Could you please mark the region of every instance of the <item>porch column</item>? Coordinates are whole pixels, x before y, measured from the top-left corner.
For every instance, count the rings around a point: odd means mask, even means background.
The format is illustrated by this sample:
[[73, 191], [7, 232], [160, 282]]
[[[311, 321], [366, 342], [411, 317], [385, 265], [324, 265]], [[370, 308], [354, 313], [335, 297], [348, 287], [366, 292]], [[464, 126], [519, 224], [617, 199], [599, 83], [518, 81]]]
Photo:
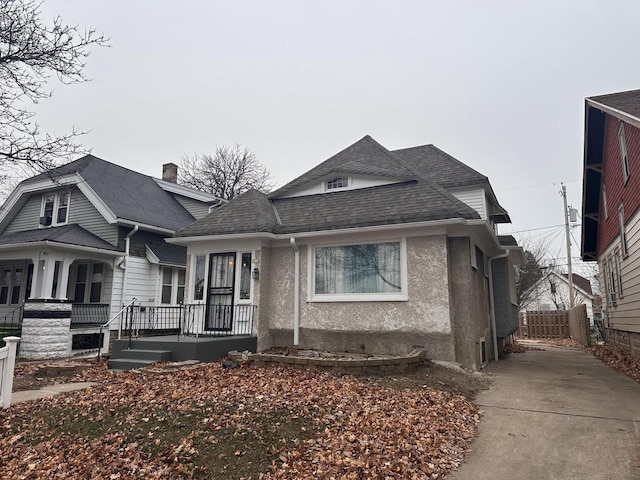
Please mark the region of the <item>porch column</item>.
[[58, 283], [57, 299], [67, 300], [67, 290], [69, 278], [70, 267], [73, 262], [73, 259], [69, 259], [65, 256], [60, 274], [61, 276]]
[[39, 261], [39, 255], [35, 255], [35, 256], [31, 258], [33, 266], [33, 270], [31, 286], [31, 290], [29, 295], [29, 299], [34, 299], [39, 298], [40, 291], [38, 289], [39, 282], [41, 285], [42, 279], [41, 281], [42, 274]]
[[44, 269], [42, 283], [42, 288], [39, 294], [39, 298], [46, 299], [52, 298], [52, 293], [54, 277], [55, 267], [55, 257], [47, 253], [44, 260]]

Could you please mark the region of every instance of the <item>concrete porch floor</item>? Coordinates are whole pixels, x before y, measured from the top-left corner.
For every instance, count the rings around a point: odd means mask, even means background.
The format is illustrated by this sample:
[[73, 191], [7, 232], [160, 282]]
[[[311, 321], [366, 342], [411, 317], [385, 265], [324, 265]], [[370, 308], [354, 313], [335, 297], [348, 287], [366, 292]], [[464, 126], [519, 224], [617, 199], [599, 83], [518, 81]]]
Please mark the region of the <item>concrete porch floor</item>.
[[257, 337], [253, 336], [199, 337], [171, 335], [166, 336], [146, 337], [133, 338], [130, 345], [128, 338], [114, 340], [111, 359], [126, 358], [127, 351], [131, 346], [131, 349], [164, 351], [168, 350], [172, 351], [171, 361], [198, 360], [204, 362], [216, 361], [224, 357], [232, 350], [256, 352], [257, 346]]

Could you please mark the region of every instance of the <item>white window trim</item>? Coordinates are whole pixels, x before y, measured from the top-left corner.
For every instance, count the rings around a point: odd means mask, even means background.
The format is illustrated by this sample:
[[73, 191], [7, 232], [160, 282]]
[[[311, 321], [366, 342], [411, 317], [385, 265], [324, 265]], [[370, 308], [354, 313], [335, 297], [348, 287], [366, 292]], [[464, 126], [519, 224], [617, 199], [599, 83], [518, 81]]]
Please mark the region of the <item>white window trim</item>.
[[608, 219], [608, 207], [607, 203], [606, 190], [604, 186], [603, 185], [602, 195], [602, 199], [604, 211], [604, 214], [605, 220]]
[[[489, 353], [487, 349], [486, 337], [481, 337], [478, 341], [479, 354], [480, 366], [483, 367], [487, 365], [489, 361]], [[484, 362], [482, 358], [483, 354], [483, 343], [484, 345], [484, 355], [485, 357]]]
[[[180, 270], [185, 271], [185, 283], [182, 287], [185, 288], [185, 294], [183, 298], [183, 303], [185, 302], [187, 297], [186, 292], [187, 283], [186, 280], [186, 273], [185, 268], [181, 267], [164, 265], [160, 269], [160, 288], [158, 302], [159, 305], [178, 305], [177, 301], [178, 283], [178, 274]], [[171, 289], [171, 294], [170, 303], [162, 303], [162, 290], [165, 285], [164, 282], [164, 268], [172, 268]]]
[[[330, 177], [323, 180], [323, 184], [322, 190], [325, 192], [330, 192], [346, 190], [351, 189], [353, 180], [350, 176], [344, 176], [336, 175]], [[347, 186], [341, 187], [332, 188], [328, 188], [328, 183], [333, 180], [338, 178], [342, 178], [347, 180]]]
[[[254, 287], [252, 275], [255, 252], [247, 250], [245, 251], [236, 251], [236, 266], [234, 290], [234, 304], [239, 305], [250, 305], [253, 301], [253, 297]], [[240, 287], [242, 264], [242, 254], [251, 254], [251, 264], [249, 273], [250, 279], [249, 299], [240, 299]]]
[[470, 241], [470, 263], [472, 268], [476, 270], [478, 269], [477, 259], [476, 250], [476, 246], [475, 242], [471, 239], [469, 239]]
[[[56, 226], [65, 225], [68, 223], [70, 209], [71, 203], [71, 190], [60, 190], [62, 191], [48, 192], [44, 192], [42, 195], [41, 204], [40, 217], [44, 217], [45, 211], [46, 197], [49, 195], [54, 195], [54, 202], [52, 216], [52, 220], [50, 225], [39, 225], [40, 228], [48, 228]], [[68, 197], [66, 216], [64, 222], [58, 222], [57, 217], [58, 209], [60, 205], [60, 197], [61, 193], [67, 193]]]
[[[189, 285], [189, 292], [185, 296], [191, 303], [198, 304], [202, 304], [206, 303], [208, 286], [209, 258], [209, 254], [203, 253], [193, 253], [191, 260], [189, 277], [188, 281]], [[195, 300], [195, 291], [196, 273], [197, 257], [202, 256], [205, 258], [204, 267], [203, 297], [204, 298]]]
[[[65, 292], [65, 299], [68, 293], [74, 295], [78, 277], [78, 266], [83, 264], [87, 266], [87, 277], [85, 278], [84, 297], [83, 304], [101, 304], [104, 292], [105, 279], [107, 271], [107, 267], [106, 263], [98, 261], [88, 261], [80, 261], [76, 263], [68, 282], [68, 292]], [[91, 281], [93, 273], [93, 268], [95, 264], [103, 264], [103, 271], [102, 275], [100, 300], [97, 302], [90, 302], [91, 287], [92, 283]], [[64, 271], [61, 275], [65, 275]]]
[[[309, 245], [307, 252], [308, 277], [307, 282], [308, 287], [307, 298], [308, 302], [319, 303], [344, 302], [370, 302], [393, 301], [408, 301], [407, 247], [406, 246], [406, 237], [399, 238], [370, 241], [363, 240], [359, 241], [335, 243], [321, 243]], [[400, 245], [400, 268], [401, 288], [401, 292], [377, 293], [343, 294], [315, 294], [315, 249], [318, 247], [333, 247], [368, 244], [396, 243], [397, 241]]]
[[630, 172], [629, 167], [627, 146], [625, 133], [624, 122], [620, 121], [618, 132], [618, 136], [620, 147], [622, 165], [623, 179], [623, 183], [625, 186], [630, 176]]
[[627, 240], [626, 227], [624, 221], [624, 206], [622, 202], [621, 202], [618, 208], [618, 215], [620, 234], [620, 241], [622, 257], [625, 258], [628, 256], [628, 247]]

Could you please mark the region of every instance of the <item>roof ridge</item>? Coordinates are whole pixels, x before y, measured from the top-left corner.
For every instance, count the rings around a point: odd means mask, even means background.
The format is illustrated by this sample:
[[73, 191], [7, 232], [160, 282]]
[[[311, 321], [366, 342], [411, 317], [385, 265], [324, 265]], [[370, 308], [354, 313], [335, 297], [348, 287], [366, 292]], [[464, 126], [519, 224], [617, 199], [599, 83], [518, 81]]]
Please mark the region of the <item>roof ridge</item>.
[[398, 149], [393, 151], [400, 151], [430, 147], [436, 150], [448, 159], [467, 170], [472, 172], [478, 175], [488, 182], [488, 177], [480, 172], [471, 167], [450, 154], [441, 149], [433, 144], [426, 144], [424, 145], [411, 147], [404, 149]]

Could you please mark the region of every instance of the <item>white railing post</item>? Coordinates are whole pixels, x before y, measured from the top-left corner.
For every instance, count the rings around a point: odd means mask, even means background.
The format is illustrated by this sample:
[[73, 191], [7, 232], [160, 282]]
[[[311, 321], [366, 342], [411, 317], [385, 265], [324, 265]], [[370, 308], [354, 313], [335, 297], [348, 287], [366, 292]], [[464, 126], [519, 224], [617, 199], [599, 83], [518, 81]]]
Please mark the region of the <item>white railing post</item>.
[[3, 339], [8, 350], [7, 355], [5, 359], [1, 382], [0, 401], [0, 408], [7, 408], [10, 406], [13, 384], [15, 360], [18, 344], [20, 340], [20, 337], [5, 337]]

